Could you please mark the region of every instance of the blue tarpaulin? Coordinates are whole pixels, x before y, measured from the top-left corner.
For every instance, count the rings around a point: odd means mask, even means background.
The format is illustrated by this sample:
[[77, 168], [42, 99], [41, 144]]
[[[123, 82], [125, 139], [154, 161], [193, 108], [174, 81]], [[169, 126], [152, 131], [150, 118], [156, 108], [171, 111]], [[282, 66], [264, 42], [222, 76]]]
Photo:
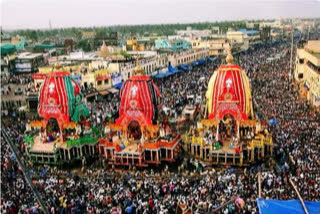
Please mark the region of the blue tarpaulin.
[[122, 82], [119, 83], [113, 86], [114, 88], [121, 89], [122, 85]]
[[[290, 200], [286, 201], [282, 200], [275, 200], [257, 199], [257, 202], [260, 214], [271, 214], [269, 213], [275, 214], [279, 213], [284, 214], [289, 214], [293, 213], [298, 214], [303, 214], [305, 213], [301, 204], [299, 200]], [[310, 214], [319, 214], [320, 212], [320, 203], [319, 201], [315, 202], [310, 202], [306, 201], [304, 202], [309, 213]]]
[[164, 73], [160, 73], [156, 75], [155, 74], [155, 78], [162, 78], [167, 77], [176, 73], [181, 72], [181, 70], [179, 70], [170, 65], [168, 67], [168, 71]]
[[207, 62], [213, 62], [213, 59], [209, 57], [206, 58]]
[[190, 64], [193, 66], [198, 66], [198, 61], [195, 61]]
[[180, 72], [179, 70], [170, 65], [169, 64], [168, 71], [169, 72], [172, 74]]
[[182, 65], [182, 64], [178, 66], [178, 69], [185, 71], [187, 71], [189, 68], [190, 67], [186, 65]]
[[197, 61], [199, 66], [200, 65], [201, 65], [205, 63], [207, 61], [204, 59], [200, 59]]

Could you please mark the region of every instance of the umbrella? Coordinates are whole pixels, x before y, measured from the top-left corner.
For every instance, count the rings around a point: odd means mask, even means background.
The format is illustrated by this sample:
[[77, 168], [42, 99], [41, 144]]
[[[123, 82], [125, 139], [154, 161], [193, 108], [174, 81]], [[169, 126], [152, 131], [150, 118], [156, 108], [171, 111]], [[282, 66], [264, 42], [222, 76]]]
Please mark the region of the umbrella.
[[132, 206], [130, 206], [126, 208], [126, 213], [132, 213], [133, 211], [133, 210]]
[[274, 119], [270, 119], [269, 122], [270, 125], [275, 125], [279, 122], [278, 121]]
[[235, 200], [236, 204], [238, 204], [242, 209], [244, 207], [245, 203], [243, 199], [239, 197]]

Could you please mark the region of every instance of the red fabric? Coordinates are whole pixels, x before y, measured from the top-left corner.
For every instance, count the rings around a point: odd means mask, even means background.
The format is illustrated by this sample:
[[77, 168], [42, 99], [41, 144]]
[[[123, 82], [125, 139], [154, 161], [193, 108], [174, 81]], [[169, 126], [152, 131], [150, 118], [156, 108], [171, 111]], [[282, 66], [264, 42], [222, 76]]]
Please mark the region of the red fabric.
[[153, 204], [154, 206], [153, 201], [151, 198], [148, 203], [150, 208], [153, 209]]
[[118, 145], [116, 145], [115, 149], [118, 153], [119, 152], [121, 151], [121, 147]]
[[239, 70], [243, 69], [237, 65], [223, 65], [218, 68], [218, 74], [215, 80], [213, 89], [212, 110], [211, 114], [209, 115], [209, 119], [217, 118], [217, 119], [221, 120], [225, 114], [231, 114], [238, 120], [244, 120], [248, 119], [247, 115], [245, 114], [246, 110], [246, 93], [244, 84], [244, 80], [241, 75]]
[[[40, 91], [38, 110], [39, 115], [47, 120], [51, 118], [56, 118], [59, 124], [65, 123], [69, 122], [69, 117], [68, 98], [65, 84], [64, 80], [64, 76], [71, 75], [67, 72], [53, 72], [53, 73], [46, 75], [45, 79]], [[71, 78], [71, 81], [74, 91], [75, 96], [80, 93], [80, 88], [78, 84]]]
[[155, 100], [159, 95], [159, 90], [151, 80], [149, 76], [140, 75], [136, 75], [131, 77], [128, 81], [126, 81], [120, 92], [120, 97], [121, 99], [119, 113], [120, 117], [116, 120], [116, 124], [126, 126], [130, 121], [134, 120], [138, 121], [142, 125], [148, 125], [152, 124], [153, 116], [154, 118], [156, 100]]
[[39, 106], [39, 110], [38, 108], [39, 115], [43, 117], [48, 120], [52, 117], [57, 119], [59, 124], [65, 122], [69, 122], [68, 111], [68, 99], [65, 86], [63, 76], [60, 76], [50, 75], [48, 76], [47, 76], [40, 91]]

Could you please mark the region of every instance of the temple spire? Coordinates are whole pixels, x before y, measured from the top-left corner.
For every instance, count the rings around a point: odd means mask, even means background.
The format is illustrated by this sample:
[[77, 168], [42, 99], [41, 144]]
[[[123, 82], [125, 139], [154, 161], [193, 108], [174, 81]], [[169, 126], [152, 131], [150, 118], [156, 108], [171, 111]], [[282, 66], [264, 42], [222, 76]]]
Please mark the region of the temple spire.
[[227, 55], [226, 60], [227, 64], [231, 64], [233, 60], [232, 51], [231, 52], [231, 47], [230, 42], [226, 48], [227, 51]]

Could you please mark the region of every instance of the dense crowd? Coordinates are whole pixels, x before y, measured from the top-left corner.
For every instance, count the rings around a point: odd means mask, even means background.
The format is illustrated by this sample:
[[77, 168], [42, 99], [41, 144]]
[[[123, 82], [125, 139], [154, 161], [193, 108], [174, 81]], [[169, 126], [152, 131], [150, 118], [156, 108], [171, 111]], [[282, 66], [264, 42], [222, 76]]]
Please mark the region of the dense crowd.
[[[102, 169], [98, 166], [88, 168], [84, 173], [77, 175], [56, 168], [43, 166], [39, 167], [32, 167], [31, 174], [35, 182], [36, 187], [47, 204], [51, 213], [175, 213], [178, 204], [186, 204], [196, 213], [211, 213], [222, 204], [230, 200], [235, 196], [244, 201], [244, 205], [239, 203], [232, 203], [220, 210], [221, 213], [258, 213], [256, 201], [258, 193], [257, 171], [262, 171], [262, 198], [290, 200], [298, 197], [288, 182], [290, 177], [296, 184], [304, 200], [312, 201], [320, 199], [320, 168], [319, 155], [320, 123], [307, 101], [299, 97], [298, 90], [291, 82], [289, 72], [289, 62], [290, 56], [288, 43], [281, 43], [270, 46], [262, 46], [235, 57], [241, 66], [246, 70], [251, 82], [256, 112], [264, 120], [274, 119], [278, 123], [269, 127], [276, 147], [274, 160], [270, 160], [260, 165], [256, 165], [248, 168], [229, 168], [196, 172], [192, 164], [192, 158], [187, 164], [186, 170], [175, 172], [171, 172], [166, 169], [158, 171], [149, 170], [141, 171], [132, 170], [125, 173], [112, 169]], [[7, 144], [1, 141], [1, 172], [2, 176], [1, 197], [1, 212], [6, 213], [18, 213], [18, 211], [30, 213], [39, 213], [40, 209], [10, 151]], [[179, 115], [187, 101], [187, 95], [201, 96], [203, 100], [207, 82], [214, 69], [220, 64], [219, 60], [161, 80], [156, 80], [163, 98], [163, 105], [171, 109], [174, 116]], [[103, 121], [109, 114], [113, 114], [117, 108], [119, 99], [115, 97], [110, 102], [98, 101], [89, 105], [96, 123]], [[22, 122], [10, 123], [3, 128], [22, 152], [23, 146], [22, 134], [24, 130]], [[281, 59], [266, 60], [278, 54]], [[23, 156], [25, 164], [30, 167], [27, 157]]]

